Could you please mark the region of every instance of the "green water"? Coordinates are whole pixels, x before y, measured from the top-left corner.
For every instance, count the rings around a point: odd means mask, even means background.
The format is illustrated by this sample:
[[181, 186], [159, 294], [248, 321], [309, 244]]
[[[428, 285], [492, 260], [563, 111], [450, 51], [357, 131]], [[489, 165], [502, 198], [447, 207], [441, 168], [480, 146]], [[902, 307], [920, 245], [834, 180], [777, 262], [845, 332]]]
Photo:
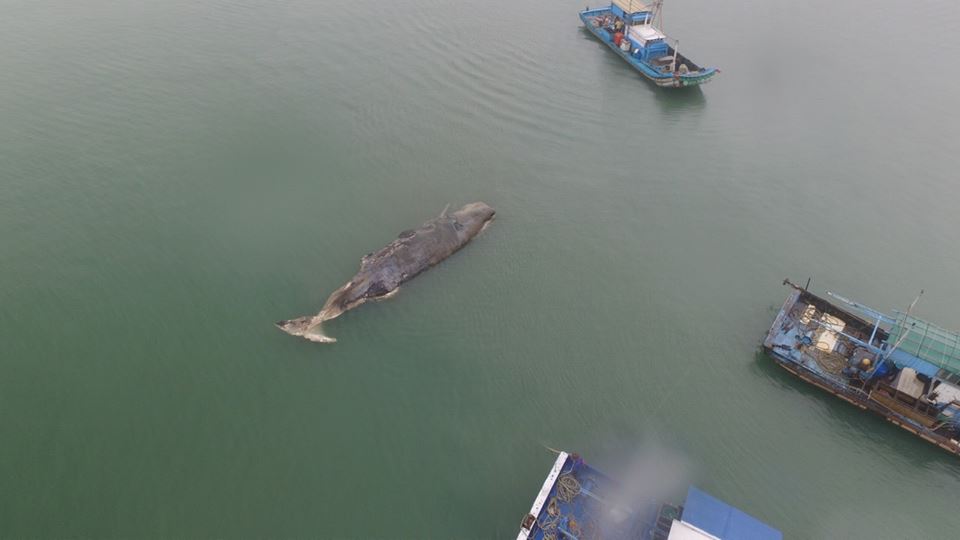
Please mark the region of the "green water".
[[[960, 460], [791, 378], [757, 352], [760, 341], [787, 292], [779, 283], [786, 276], [887, 309], [904, 307], [924, 288], [918, 315], [960, 329], [956, 204], [960, 163], [959, 10], [947, 0], [913, 2], [666, 2], [664, 22], [689, 57], [724, 71], [700, 92], [655, 90], [579, 26], [577, 2], [396, 0], [351, 2], [8, 0], [0, 10], [0, 537], [508, 538], [514, 535], [553, 459], [542, 444], [578, 451], [612, 474], [651, 453], [680, 464], [665, 496], [680, 498], [690, 481], [782, 529], [789, 538], [927, 538], [956, 536]], [[498, 219], [474, 244], [406, 286], [396, 298], [351, 312], [325, 326], [340, 342], [320, 346], [280, 333], [271, 322], [317, 311], [329, 293], [355, 273], [360, 257], [453, 204], [477, 200], [496, 206]]]

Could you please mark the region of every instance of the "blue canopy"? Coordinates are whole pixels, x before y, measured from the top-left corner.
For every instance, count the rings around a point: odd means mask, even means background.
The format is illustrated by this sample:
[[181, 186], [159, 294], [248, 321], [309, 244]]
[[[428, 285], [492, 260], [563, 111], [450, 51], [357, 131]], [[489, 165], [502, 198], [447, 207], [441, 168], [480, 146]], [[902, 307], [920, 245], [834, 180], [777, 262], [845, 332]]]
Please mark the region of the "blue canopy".
[[941, 369], [937, 366], [921, 359], [901, 349], [896, 349], [890, 354], [889, 359], [893, 361], [897, 367], [902, 368], [910, 367], [914, 369], [918, 374], [922, 374], [932, 378], [938, 374]]
[[783, 536], [781, 532], [734, 507], [727, 504], [696, 488], [691, 486], [688, 491], [682, 514], [682, 520], [706, 532], [723, 540], [782, 540]]

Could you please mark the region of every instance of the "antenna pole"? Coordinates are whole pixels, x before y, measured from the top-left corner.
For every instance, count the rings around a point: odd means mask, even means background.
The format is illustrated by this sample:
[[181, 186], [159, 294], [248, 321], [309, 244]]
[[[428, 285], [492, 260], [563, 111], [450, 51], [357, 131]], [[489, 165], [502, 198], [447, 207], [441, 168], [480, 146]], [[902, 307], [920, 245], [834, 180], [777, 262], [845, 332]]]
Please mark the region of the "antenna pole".
[[869, 339], [869, 343], [872, 345], [875, 337], [877, 333], [881, 320], [881, 317], [878, 317], [874, 326], [873, 330]]

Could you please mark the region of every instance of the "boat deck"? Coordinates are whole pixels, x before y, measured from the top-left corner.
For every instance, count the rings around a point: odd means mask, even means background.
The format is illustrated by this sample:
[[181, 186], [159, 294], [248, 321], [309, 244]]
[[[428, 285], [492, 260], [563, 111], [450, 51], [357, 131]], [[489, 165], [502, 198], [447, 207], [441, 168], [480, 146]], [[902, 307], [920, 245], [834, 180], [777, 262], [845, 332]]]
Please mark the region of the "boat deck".
[[849, 384], [848, 380], [842, 376], [842, 370], [852, 362], [856, 363], [867, 359], [873, 362], [874, 354], [847, 338], [851, 336], [862, 341], [869, 341], [871, 328], [867, 322], [803, 291], [796, 290], [788, 297], [764, 344], [782, 356], [824, 377], [842, 384]]
[[651, 491], [635, 485], [625, 485], [610, 478], [585, 463], [577, 455], [560, 452], [529, 513], [523, 520], [517, 540], [553, 540], [558, 539], [591, 540], [726, 540], [742, 539], [763, 540], [782, 540], [782, 532], [692, 486], [688, 487], [687, 496], [682, 506], [661, 503], [637, 494]]
[[935, 425], [935, 421], [932, 417], [917, 410], [910, 405], [900, 400], [881, 390], [870, 391], [870, 399], [910, 420], [914, 421], [924, 427], [929, 428]]
[[653, 538], [647, 528], [655, 519], [656, 507], [651, 504], [641, 508], [626, 508], [613, 502], [618, 500], [616, 482], [585, 463], [578, 456], [560, 453], [539, 494], [517, 540], [548, 540], [552, 538], [575, 538], [582, 539], [601, 538], [615, 540], [630, 540]]

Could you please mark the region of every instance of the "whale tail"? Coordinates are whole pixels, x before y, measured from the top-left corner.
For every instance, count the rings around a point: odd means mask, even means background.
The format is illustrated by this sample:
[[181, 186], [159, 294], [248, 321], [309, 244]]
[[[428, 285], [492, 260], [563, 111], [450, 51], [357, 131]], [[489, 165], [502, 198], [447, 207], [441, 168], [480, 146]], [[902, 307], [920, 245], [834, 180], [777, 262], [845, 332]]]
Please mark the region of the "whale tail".
[[321, 343], [332, 343], [338, 340], [324, 333], [322, 327], [324, 321], [338, 317], [347, 309], [362, 302], [362, 300], [351, 305], [345, 299], [349, 298], [354, 285], [353, 281], [349, 281], [331, 294], [318, 314], [310, 316], [305, 316], [287, 320], [282, 320], [275, 323], [278, 328], [291, 335], [302, 337], [311, 341]]
[[275, 326], [290, 335], [299, 336], [311, 341], [319, 343], [331, 343], [336, 342], [335, 338], [328, 336], [323, 332], [322, 325], [323, 319], [320, 314], [315, 316], [308, 316], [287, 320], [282, 320], [275, 323]]

